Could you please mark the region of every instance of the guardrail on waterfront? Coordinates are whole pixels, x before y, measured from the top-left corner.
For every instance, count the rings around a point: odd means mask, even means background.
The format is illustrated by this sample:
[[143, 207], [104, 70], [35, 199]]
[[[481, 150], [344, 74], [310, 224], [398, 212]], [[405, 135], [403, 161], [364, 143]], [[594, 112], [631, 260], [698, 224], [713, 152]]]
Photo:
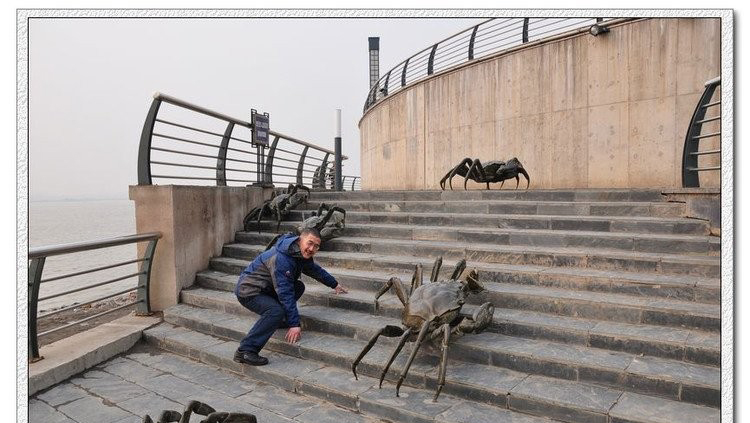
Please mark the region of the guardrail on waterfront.
[[[136, 304], [136, 314], [151, 314], [149, 297], [150, 277], [153, 257], [155, 252], [157, 240], [162, 237], [161, 233], [146, 233], [107, 239], [33, 248], [29, 250], [28, 257], [29, 262], [28, 273], [28, 333], [29, 361], [36, 361], [40, 359], [38, 337], [46, 335], [105, 315]], [[45, 262], [48, 257], [123, 245], [148, 241], [143, 257], [110, 265], [63, 275], [42, 279]], [[106, 299], [133, 292], [137, 292], [136, 302], [121, 305], [111, 309], [38, 334], [37, 327], [38, 320]], [[141, 263], [140, 270], [136, 273], [126, 275], [94, 284], [40, 297], [41, 284], [127, 265], [133, 263]], [[38, 316], [38, 302], [51, 299], [93, 288], [103, 286], [138, 276], [138, 283], [136, 287], [109, 294], [84, 303], [78, 303], [49, 312]]]
[[[691, 119], [686, 136], [683, 151], [682, 180], [683, 187], [700, 187], [699, 172], [712, 171], [720, 171], [721, 166], [709, 166], [699, 167], [698, 162], [700, 156], [720, 154], [721, 148], [700, 150], [699, 145], [702, 140], [721, 136], [720, 120], [721, 116], [721, 97], [720, 92], [721, 78], [717, 77], [705, 83], [705, 90], [698, 103]], [[717, 122], [719, 126], [718, 130], [703, 134], [703, 125], [710, 122]], [[706, 117], [706, 112], [712, 108], [717, 111], [714, 116]]]
[[573, 32], [588, 32], [595, 25], [606, 30], [606, 26], [628, 19], [580, 18], [508, 18], [502, 19], [494, 18], [482, 22], [436, 43], [416, 53], [387, 71], [370, 90], [364, 104], [363, 113], [380, 100], [404, 88], [429, 77], [434, 74], [469, 62], [512, 50], [519, 46], [564, 34], [568, 35]]
[[191, 181], [191, 184], [209, 183], [224, 187], [231, 183], [270, 186], [276, 183], [283, 187], [290, 183], [302, 184], [318, 189], [330, 189], [327, 180], [335, 180], [336, 176], [329, 165], [338, 160], [346, 160], [346, 156], [336, 157], [335, 152], [275, 131], [269, 131], [269, 147], [252, 143], [253, 124], [161, 93], [156, 93], [145, 121], [141, 135], [138, 160], [138, 185], [152, 185], [155, 179], [174, 181]]

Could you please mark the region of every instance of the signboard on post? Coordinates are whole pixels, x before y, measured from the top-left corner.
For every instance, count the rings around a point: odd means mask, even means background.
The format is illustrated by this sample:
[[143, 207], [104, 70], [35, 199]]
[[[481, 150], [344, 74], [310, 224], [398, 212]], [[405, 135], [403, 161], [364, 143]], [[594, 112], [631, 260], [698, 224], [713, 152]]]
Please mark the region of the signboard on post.
[[259, 146], [267, 147], [269, 144], [270, 118], [268, 113], [259, 114], [255, 109], [251, 109], [251, 122], [253, 127], [252, 134], [252, 143]]

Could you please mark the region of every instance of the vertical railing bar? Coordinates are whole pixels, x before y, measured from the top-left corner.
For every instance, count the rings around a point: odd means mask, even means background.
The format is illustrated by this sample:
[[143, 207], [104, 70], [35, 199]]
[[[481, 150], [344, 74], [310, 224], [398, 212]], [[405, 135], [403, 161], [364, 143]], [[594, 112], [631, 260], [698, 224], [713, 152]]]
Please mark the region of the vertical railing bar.
[[700, 187], [700, 182], [698, 172], [690, 169], [698, 168], [698, 156], [690, 154], [699, 151], [699, 144], [700, 140], [693, 138], [700, 134], [702, 130], [702, 123], [696, 123], [704, 118], [707, 109], [701, 106], [709, 103], [714, 94], [716, 89], [721, 84], [719, 79], [718, 83], [707, 85], [696, 107], [689, 125], [683, 149], [683, 158], [682, 181], [683, 187]]
[[150, 158], [152, 135], [161, 102], [160, 98], [154, 98], [152, 102], [143, 126], [139, 145], [138, 160], [138, 185], [152, 185]]
[[381, 89], [381, 93], [382, 91], [384, 97], [388, 96], [388, 88], [389, 80], [391, 73], [391, 71], [389, 71], [386, 76], [383, 84], [383, 88]]
[[407, 69], [409, 62], [410, 58], [407, 58], [404, 64], [401, 77], [401, 87], [404, 87], [406, 84], [406, 75]]
[[468, 60], [473, 60], [474, 58], [474, 46], [476, 35], [478, 31], [479, 25], [476, 25], [473, 30], [472, 33], [469, 44], [468, 51]]
[[234, 122], [229, 122], [223, 136], [217, 156], [216, 181], [217, 186], [226, 186], [226, 161], [229, 141], [230, 141], [234, 126]]
[[428, 64], [428, 75], [432, 75], [434, 72], [433, 66], [434, 64], [434, 59], [438, 44], [435, 44], [432, 49], [429, 57]]
[[303, 177], [302, 175], [305, 162], [306, 155], [309, 149], [309, 146], [305, 146], [300, 156], [300, 158], [297, 171], [297, 184], [302, 185], [303, 185]]
[[46, 257], [40, 257], [31, 260], [28, 270], [28, 346], [29, 362], [35, 362], [42, 359], [39, 353], [39, 347], [37, 335], [38, 331], [37, 322], [38, 302], [40, 285]]
[[528, 41], [529, 20], [529, 18], [524, 18], [523, 24], [522, 35], [522, 43], [527, 43]]
[[140, 268], [141, 274], [139, 280], [137, 294], [137, 301], [139, 301], [136, 310], [136, 315], [150, 315], [152, 314], [150, 306], [150, 280], [153, 261], [158, 238], [154, 238], [156, 239], [150, 240], [144, 252], [144, 260], [141, 264]]
[[265, 167], [264, 184], [268, 184], [273, 185], [273, 179], [272, 175], [273, 171], [273, 163], [276, 150], [278, 142], [280, 138], [277, 134], [270, 148], [266, 162]]

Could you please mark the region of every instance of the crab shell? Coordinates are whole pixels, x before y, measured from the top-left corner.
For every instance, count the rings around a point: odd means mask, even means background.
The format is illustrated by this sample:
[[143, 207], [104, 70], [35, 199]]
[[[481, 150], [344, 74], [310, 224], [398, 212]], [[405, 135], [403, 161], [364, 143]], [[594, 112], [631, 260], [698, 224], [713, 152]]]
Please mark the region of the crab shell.
[[435, 326], [453, 322], [459, 315], [460, 310], [465, 302], [466, 294], [462, 283], [454, 280], [449, 280], [423, 284], [413, 291], [409, 299], [408, 305], [404, 309], [402, 318], [403, 324], [417, 331], [425, 321], [434, 321]]

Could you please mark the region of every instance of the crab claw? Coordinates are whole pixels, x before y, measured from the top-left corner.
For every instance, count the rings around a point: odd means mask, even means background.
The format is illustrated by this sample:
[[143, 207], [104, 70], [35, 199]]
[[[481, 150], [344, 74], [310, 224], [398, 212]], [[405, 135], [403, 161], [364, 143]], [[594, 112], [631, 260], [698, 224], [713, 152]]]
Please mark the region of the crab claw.
[[518, 171], [521, 174], [527, 179], [527, 185], [526, 189], [529, 189], [530, 179], [528, 174], [523, 167], [519, 167]]

